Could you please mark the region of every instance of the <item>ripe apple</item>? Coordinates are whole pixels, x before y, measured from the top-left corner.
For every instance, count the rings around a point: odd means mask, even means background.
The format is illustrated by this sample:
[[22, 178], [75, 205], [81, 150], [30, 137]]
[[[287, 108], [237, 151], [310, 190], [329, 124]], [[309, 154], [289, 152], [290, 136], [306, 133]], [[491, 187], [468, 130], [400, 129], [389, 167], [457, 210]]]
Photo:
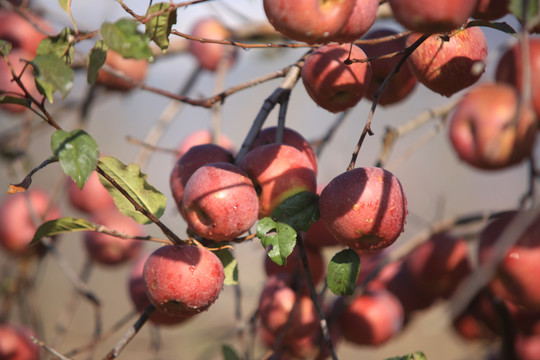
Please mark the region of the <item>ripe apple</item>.
[[[417, 82], [416, 78], [412, 73], [409, 67], [404, 64], [397, 73], [394, 74], [379, 99], [378, 104], [385, 106], [399, 102], [409, 95], [415, 87]], [[370, 100], [373, 100], [374, 96], [384, 81], [400, 60], [401, 54], [391, 58], [381, 59], [376, 59], [371, 61], [372, 77], [366, 90], [365, 97]], [[406, 37], [400, 37], [400, 38], [388, 41], [372, 44], [362, 44], [361, 47], [368, 58], [384, 55], [403, 50], [406, 46]], [[368, 33], [363, 39], [375, 39], [397, 34], [394, 30], [382, 28]]]
[[312, 44], [317, 43], [326, 43], [333, 40], [333, 38], [347, 23], [356, 3], [356, 0], [298, 0], [294, 1], [280, 0], [263, 0], [263, 5], [265, 13], [269, 21], [278, 32], [293, 40], [305, 42]]
[[[497, 81], [505, 82], [511, 84], [520, 92], [523, 86], [523, 61], [521, 51], [521, 44], [518, 43], [507, 50], [501, 57], [498, 62], [495, 77]], [[531, 89], [531, 99], [537, 116], [540, 116], [540, 38], [529, 38], [529, 48], [530, 70], [529, 77]]]
[[[179, 145], [177, 149], [177, 159], [183, 156], [191, 147], [204, 144], [212, 143], [212, 133], [208, 130], [197, 130], [184, 138]], [[220, 134], [219, 137], [215, 143], [220, 146], [232, 153], [236, 152], [234, 144], [230, 138], [223, 134]]]
[[[494, 294], [517, 305], [533, 310], [540, 310], [540, 288], [538, 284], [538, 276], [540, 269], [540, 264], [537, 260], [540, 255], [540, 217], [522, 233], [517, 241], [507, 252], [502, 261], [498, 266], [497, 271], [489, 286]], [[480, 238], [478, 257], [481, 264], [492, 260], [494, 248], [500, 235], [512, 220], [516, 214], [515, 212], [507, 212], [491, 222], [483, 229]]]
[[[237, 55], [237, 47], [212, 43], [206, 43], [193, 40], [189, 42], [189, 51], [198, 61], [201, 68], [211, 71], [216, 71], [221, 61], [227, 57], [229, 67], [235, 62]], [[231, 34], [218, 19], [211, 17], [207, 17], [197, 21], [191, 31], [191, 35], [204, 39], [219, 40], [231, 39]]]
[[[286, 273], [293, 275], [297, 275], [303, 278], [306, 276], [298, 248], [296, 247], [287, 259], [286, 265], [281, 266], [272, 261], [269, 256], [265, 256], [264, 263], [264, 267], [266, 275], [269, 276]], [[320, 249], [306, 246], [306, 251], [310, 272], [315, 285], [319, 283], [323, 278], [325, 274], [325, 265], [323, 255]]]
[[401, 0], [387, 0], [392, 10], [395, 19], [406, 28], [413, 31], [424, 33], [446, 32], [458, 28], [466, 22], [476, 7], [476, 1], [466, 0], [443, 1], [437, 0], [423, 0], [419, 1]]
[[5, 251], [13, 255], [29, 255], [34, 254], [39, 250], [39, 246], [28, 247], [38, 227], [42, 222], [59, 218], [60, 214], [59, 209], [52, 205], [51, 200], [48, 194], [42, 190], [34, 188], [23, 193], [17, 193], [6, 197], [0, 205], [0, 244]]
[[325, 226], [321, 218], [314, 222], [309, 229], [305, 232], [304, 236], [304, 240], [307, 245], [313, 248], [331, 247], [341, 245]]
[[[42, 40], [46, 38], [46, 34], [39, 30], [30, 22], [16, 12], [4, 8], [0, 8], [0, 39], [8, 41], [12, 44], [13, 49], [21, 49], [30, 54], [30, 59], [34, 57], [39, 44]], [[53, 32], [52, 26], [44, 19], [37, 15], [27, 11], [25, 13], [42, 31], [49, 33]]]
[[472, 15], [473, 18], [483, 20], [495, 20], [501, 18], [509, 13], [508, 5], [509, 7], [509, 0], [479, 0], [475, 10]]
[[[282, 143], [296, 148], [300, 151], [308, 158], [312, 165], [313, 171], [317, 174], [318, 167], [317, 162], [317, 158], [314, 150], [308, 141], [298, 132], [290, 128], [284, 127], [283, 138]], [[262, 129], [253, 144], [252, 148], [267, 144], [276, 143], [276, 139], [277, 127], [267, 127], [269, 128]]]
[[406, 198], [400, 182], [392, 173], [382, 168], [370, 167], [352, 169], [334, 178], [322, 191], [319, 202], [320, 216], [328, 230], [344, 245], [357, 250], [375, 250], [387, 247], [396, 241], [403, 231], [407, 212]]
[[260, 146], [255, 148], [248, 152], [240, 162], [239, 166], [246, 172], [253, 182], [259, 198], [259, 218], [270, 216], [273, 210], [282, 202], [291, 196], [304, 191], [316, 192], [316, 176], [311, 164], [307, 157], [302, 154], [298, 149], [288, 145], [275, 143]]
[[94, 171], [90, 176], [82, 189], [79, 189], [75, 182], [70, 178], [68, 181], [68, 198], [71, 205], [75, 208], [83, 212], [90, 213], [94, 213], [107, 210], [114, 206], [114, 202], [111, 196], [104, 186], [100, 183], [98, 174]]
[[362, 37], [372, 26], [376, 20], [379, 4], [379, 0], [356, 0], [352, 11], [346, 22], [345, 26], [340, 29], [334, 36], [331, 36], [331, 41], [341, 43], [350, 43]]
[[[422, 43], [411, 55], [407, 60], [408, 65], [418, 81], [431, 90], [447, 97], [474, 84], [481, 77], [486, 67], [488, 50], [486, 39], [481, 29], [477, 27], [471, 27], [447, 35], [443, 34], [433, 34]], [[418, 33], [412, 33], [407, 38], [406, 45], [410, 46], [422, 35]], [[475, 2], [467, 0], [467, 2], [473, 3]]]
[[35, 335], [32, 331], [24, 327], [16, 325], [12, 323], [4, 323], [0, 325], [0, 359], [11, 360], [40, 360], [40, 347], [31, 340], [30, 336]]
[[[140, 313], [150, 304], [150, 301], [147, 294], [143, 277], [143, 272], [144, 266], [150, 254], [150, 252], [142, 256], [139, 256], [132, 266], [129, 276], [128, 283], [128, 289], [131, 300], [137, 311]], [[155, 325], [160, 326], [170, 326], [180, 324], [186, 320], [184, 317], [174, 316], [170, 314], [159, 311], [154, 311], [148, 320]]]
[[468, 92], [457, 106], [451, 117], [449, 127], [449, 136], [454, 149], [462, 160], [475, 167], [488, 170], [505, 168], [519, 163], [530, 154], [536, 140], [537, 123], [535, 113], [531, 107], [523, 104], [520, 115], [516, 118], [519, 100], [516, 91], [512, 86], [502, 83], [485, 83]]
[[316, 104], [329, 111], [335, 113], [343, 111], [356, 105], [364, 95], [367, 87], [371, 80], [371, 65], [367, 62], [358, 62], [348, 65], [344, 63], [348, 59], [366, 59], [366, 55], [363, 50], [358, 47], [348, 45], [329, 44], [320, 47], [308, 56], [302, 69], [301, 75], [306, 91]]
[[143, 277], [148, 297], [157, 310], [175, 316], [188, 318], [208, 309], [217, 299], [222, 289], [225, 276], [222, 263], [215, 254], [203, 247], [183, 245], [167, 245], [157, 249], [147, 259], [143, 272]]
[[446, 298], [450, 297], [463, 279], [471, 273], [472, 269], [472, 264], [469, 256], [467, 243], [464, 239], [458, 238], [446, 233], [441, 233], [435, 235], [408, 254], [404, 263], [410, 274], [411, 280], [415, 283], [415, 287], [423, 293], [433, 297], [442, 297]]
[[[142, 82], [146, 76], [148, 65], [148, 61], [144, 59], [141, 60], [121, 57], [123, 56], [112, 50], [108, 50], [105, 64], [114, 70], [122, 72], [127, 77], [136, 82]], [[96, 83], [113, 90], [124, 91], [128, 91], [135, 88], [136, 84], [130, 81], [125, 80], [101, 68], [98, 72]]]
[[195, 171], [186, 183], [182, 205], [186, 220], [190, 228], [204, 238], [216, 241], [230, 241], [241, 235], [250, 229], [256, 221], [259, 207], [255, 188], [245, 172], [233, 164], [221, 162], [204, 165]]
[[521, 360], [535, 360], [540, 358], [540, 335], [526, 336], [518, 335], [515, 340], [515, 347], [517, 358]]
[[[84, 243], [88, 256], [93, 260], [102, 265], [119, 265], [138, 256], [143, 246], [143, 241], [132, 239], [124, 239], [103, 233], [97, 232], [86, 232], [84, 238]], [[139, 236], [143, 236], [144, 232], [143, 228], [131, 218], [121, 213], [114, 207], [107, 210], [94, 213], [92, 221], [95, 223], [106, 226], [106, 227], [128, 235]]]
[[178, 209], [182, 216], [186, 218], [183, 212], [182, 203], [185, 187], [192, 174], [199, 168], [204, 165], [217, 162], [227, 162], [232, 163], [234, 159], [232, 154], [229, 151], [222, 147], [214, 144], [204, 144], [191, 147], [182, 157], [177, 160], [169, 178], [170, 188]]
[[339, 317], [339, 325], [344, 339], [353, 343], [360, 345], [368, 345], [375, 346], [383, 344], [399, 333], [403, 327], [404, 321], [404, 314], [402, 305], [394, 295], [386, 290], [381, 289], [379, 290], [365, 293], [355, 298], [343, 311]]

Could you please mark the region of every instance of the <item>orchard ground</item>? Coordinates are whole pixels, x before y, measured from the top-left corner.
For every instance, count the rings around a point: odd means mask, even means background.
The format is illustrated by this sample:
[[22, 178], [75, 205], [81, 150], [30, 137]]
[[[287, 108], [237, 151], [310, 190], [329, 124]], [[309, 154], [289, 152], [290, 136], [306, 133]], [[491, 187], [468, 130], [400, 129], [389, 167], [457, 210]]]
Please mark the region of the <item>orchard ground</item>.
[[[446, 127], [440, 128], [440, 122], [432, 122], [399, 140], [387, 166], [401, 181], [407, 196], [409, 212], [405, 232], [393, 246], [400, 247], [433, 222], [456, 215], [491, 210], [504, 210], [515, 207], [527, 186], [527, 168], [525, 164], [493, 173], [476, 170], [459, 161], [450, 146]], [[97, 141], [102, 154], [110, 154], [127, 163], [133, 162], [140, 148], [124, 140], [126, 135], [142, 140], [170, 100], [151, 93], [139, 90], [126, 94], [109, 93], [101, 89], [88, 121], [88, 131]], [[448, 360], [479, 357], [481, 346], [465, 343], [442, 324], [446, 314], [437, 314], [437, 308], [430, 308], [427, 313], [420, 313], [402, 334], [381, 347], [374, 349], [350, 345], [342, 341], [338, 348], [339, 359], [369, 358], [378, 359], [423, 350], [429, 359]], [[217, 302], [206, 312], [180, 326], [161, 330], [163, 356], [168, 358], [203, 359], [220, 359], [221, 343], [235, 343], [234, 288], [226, 285]], [[373, 128], [375, 135], [367, 138], [357, 161], [357, 166], [372, 166], [380, 152], [385, 127], [402, 125], [427, 110], [455, 101], [462, 92], [449, 99], [434, 93], [419, 85], [405, 102], [387, 108], [379, 107], [375, 113]], [[323, 152], [319, 160], [318, 184], [324, 184], [345, 170], [368, 115], [371, 103], [364, 99], [354, 109]], [[222, 108], [222, 129], [239, 147], [262, 103], [280, 83], [278, 79], [228, 97]], [[127, 287], [129, 265], [115, 269], [96, 267], [88, 285], [103, 301], [103, 328], [108, 329], [131, 309]], [[304, 49], [253, 49], [248, 51], [239, 50], [237, 64], [230, 69], [225, 82], [225, 87], [245, 82], [257, 76], [278, 70], [296, 61]], [[264, 250], [257, 240], [235, 246], [235, 254], [239, 263], [243, 316], [246, 321], [256, 308], [264, 280]], [[37, 294], [46, 334], [51, 333], [63, 306], [72, 292], [72, 286], [52, 259], [46, 259]], [[302, 86], [298, 85], [293, 90], [288, 110], [287, 125], [311, 140], [321, 138], [337, 116], [314, 105]], [[196, 67], [194, 58], [185, 53], [163, 57], [150, 67], [146, 82], [174, 92], [178, 90]], [[144, 172], [148, 174], [148, 182], [167, 195], [168, 205], [163, 220], [178, 234], [185, 234], [185, 224], [176, 209], [168, 184], [169, 175], [174, 163], [174, 155], [153, 153]], [[196, 130], [211, 126], [211, 112], [206, 109], [184, 105], [160, 143], [162, 147], [176, 148], [181, 139]], [[102, 0], [92, 2], [91, 6], [82, 2], [73, 1], [73, 14], [82, 27], [95, 29], [105, 20], [112, 21], [127, 15], [116, 2]], [[232, 27], [238, 24], [236, 15], [219, 1], [178, 10], [177, 30], [188, 33], [197, 18], [210, 14], [218, 16]], [[78, 309], [62, 348], [72, 348], [86, 343], [92, 337], [93, 309], [86, 301]], [[491, 81], [504, 44], [513, 41], [511, 37], [495, 30], [482, 28], [488, 40], [489, 53], [488, 66], [479, 83]], [[85, 259], [81, 233], [63, 235], [59, 249], [77, 272]], [[32, 165], [38, 165], [44, 152], [49, 151], [49, 136], [51, 129], [43, 123], [31, 137], [30, 150]], [[123, 358], [148, 358], [150, 354], [151, 328], [146, 326], [122, 354]], [[34, 178], [33, 186], [63, 192], [57, 185], [58, 165], [52, 165], [39, 172]], [[42, 0], [35, 2], [36, 7], [44, 10], [55, 23], [68, 27], [71, 21], [56, 2]], [[262, 4], [246, 0], [234, 2], [234, 9], [254, 20], [265, 21]], [[68, 129], [77, 121], [78, 109], [66, 109], [59, 98], [50, 108]], [[214, 94], [214, 74], [204, 72], [190, 94], [209, 96]], [[20, 169], [10, 169], [0, 174], [0, 189], [7, 189], [9, 184], [25, 176]], [[86, 94], [86, 77], [78, 73], [70, 98], [81, 100]], [[97, 348], [97, 353], [104, 353], [112, 348], [125, 330], [121, 330]], [[4, 113], [0, 114], [0, 132], [13, 128], [17, 122]], [[410, 148], [433, 131], [434, 137], [411, 155], [405, 156]], [[156, 226], [146, 225], [147, 234], [163, 237]], [[129, 4], [139, 14], [145, 11], [143, 4]], [[267, 121], [267, 126], [276, 125], [276, 110]], [[65, 215], [83, 215], [66, 208]], [[327, 262], [336, 250], [331, 248], [326, 255]], [[0, 262], [12, 261], [0, 254]], [[391, 22], [379, 24], [400, 28]], [[149, 250], [157, 247], [153, 244], [144, 244]], [[441, 316], [441, 321], [434, 321], [432, 316]], [[503, 18], [514, 26], [512, 18]]]

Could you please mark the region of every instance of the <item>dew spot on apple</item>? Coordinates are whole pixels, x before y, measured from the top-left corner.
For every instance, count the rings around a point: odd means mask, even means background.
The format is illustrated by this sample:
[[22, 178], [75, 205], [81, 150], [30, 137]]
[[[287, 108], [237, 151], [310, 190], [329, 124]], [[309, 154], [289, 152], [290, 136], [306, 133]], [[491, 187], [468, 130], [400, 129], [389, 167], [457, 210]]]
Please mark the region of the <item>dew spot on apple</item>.
[[353, 210], [356, 211], [359, 209], [359, 205], [358, 204], [354, 204], [353, 206]]

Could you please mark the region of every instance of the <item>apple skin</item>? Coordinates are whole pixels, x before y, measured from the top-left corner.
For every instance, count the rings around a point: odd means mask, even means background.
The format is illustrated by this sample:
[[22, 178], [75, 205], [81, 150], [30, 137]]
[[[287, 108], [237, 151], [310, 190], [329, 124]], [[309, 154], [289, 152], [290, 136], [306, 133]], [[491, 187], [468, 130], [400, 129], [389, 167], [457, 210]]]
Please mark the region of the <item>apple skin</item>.
[[278, 32], [293, 40], [305, 42], [310, 44], [319, 43], [326, 43], [333, 40], [333, 36], [337, 34], [347, 23], [350, 16], [355, 6], [356, 0], [332, 0], [328, 1], [314, 0], [298, 0], [294, 1], [282, 0], [263, 0], [263, 5], [265, 13], [269, 21]]
[[334, 178], [322, 191], [319, 202], [320, 215], [325, 225], [338, 241], [344, 245], [356, 250], [378, 250], [389, 246], [394, 243], [404, 230], [405, 219], [407, 214], [407, 201], [400, 182], [392, 173], [382, 168], [370, 167], [352, 169]]
[[[201, 68], [211, 71], [216, 71], [220, 63], [225, 57], [229, 57], [229, 66], [234, 65], [238, 52], [238, 48], [232, 46], [213, 43], [207, 43], [191, 40], [188, 48], [190, 52], [197, 60]], [[231, 34], [218, 19], [211, 17], [203, 18], [197, 21], [191, 31], [191, 35], [204, 39], [223, 40], [231, 38]]]
[[[146, 290], [143, 274], [144, 266], [151, 253], [147, 253], [142, 256], [139, 256], [132, 266], [128, 280], [128, 289], [130, 298], [137, 311], [141, 313], [150, 303]], [[185, 321], [186, 317], [177, 316], [173, 316], [170, 314], [159, 311], [154, 311], [148, 320], [153, 324], [159, 326], [170, 326], [177, 325]]]
[[510, 125], [514, 123], [519, 100], [517, 93], [514, 88], [507, 84], [501, 83], [485, 83], [474, 88], [465, 95], [457, 106], [450, 119], [449, 130], [449, 136], [453, 147], [460, 159], [477, 168], [487, 170], [495, 170], [509, 167], [519, 163], [530, 154], [536, 141], [537, 123], [535, 114], [532, 108], [524, 104], [516, 126]]
[[467, 242], [463, 239], [457, 238], [446, 233], [441, 233], [435, 235], [428, 240], [417, 247], [407, 255], [404, 265], [407, 267], [416, 288], [432, 297], [439, 297], [448, 298], [452, 295], [463, 279], [469, 275], [472, 271], [472, 264], [469, 256]]
[[[148, 68], [148, 61], [123, 57], [118, 53], [112, 50], [108, 50], [107, 53], [105, 64], [117, 71], [121, 71], [124, 75], [136, 82], [140, 82], [145, 79]], [[134, 83], [125, 80], [103, 69], [99, 69], [96, 84], [100, 84], [112, 90], [116, 90], [125, 92], [134, 89], [137, 85]]]
[[11, 360], [40, 360], [40, 347], [31, 340], [30, 336], [36, 336], [33, 332], [27, 328], [10, 323], [0, 324], [0, 359]]
[[240, 162], [239, 166], [246, 172], [253, 182], [259, 198], [259, 218], [270, 216], [275, 208], [287, 198], [303, 191], [309, 191], [316, 194], [316, 175], [309, 160], [300, 151], [293, 147], [288, 145], [275, 143], [260, 146], [255, 148], [248, 152]]
[[[416, 77], [412, 73], [409, 67], [404, 63], [398, 72], [394, 74], [379, 99], [378, 104], [384, 106], [398, 103], [411, 94], [417, 83]], [[370, 62], [372, 71], [372, 77], [366, 90], [365, 97], [370, 100], [373, 100], [376, 93], [386, 78], [397, 64], [402, 56], [398, 55], [391, 58], [385, 59], [376, 59]], [[406, 37], [401, 38], [374, 44], [363, 44], [360, 46], [363, 50], [368, 58], [384, 55], [403, 50], [406, 46]], [[394, 30], [382, 28], [368, 33], [363, 39], [375, 39], [398, 34]]]
[[73, 207], [83, 212], [92, 214], [101, 211], [106, 211], [114, 206], [114, 202], [111, 196], [104, 186], [99, 182], [99, 176], [95, 170], [89, 177], [82, 189], [79, 189], [76, 183], [70, 178], [68, 180], [68, 199], [72, 207]]
[[[316, 175], [318, 170], [317, 157], [313, 148], [307, 140], [298, 132], [290, 128], [285, 127], [283, 133], [283, 139], [282, 143], [295, 147], [305, 155], [309, 160]], [[276, 143], [276, 139], [277, 127], [267, 127], [269, 128], [262, 129], [253, 144], [252, 149], [259, 146], [269, 144]]]
[[[47, 193], [39, 189], [34, 188], [23, 193], [17, 193], [6, 197], [0, 205], [0, 246], [9, 254], [21, 256], [33, 255], [40, 252], [40, 247], [36, 246], [28, 247], [33, 237], [35, 232], [40, 224], [34, 223], [33, 214], [37, 215], [39, 222], [43, 218], [43, 222], [59, 218], [61, 215], [60, 210], [56, 207], [52, 206], [50, 197]], [[31, 203], [32, 208], [28, 207]]]
[[343, 62], [349, 58], [349, 52], [351, 59], [366, 59], [366, 55], [363, 50], [358, 47], [348, 45], [328, 44], [320, 47], [308, 56], [305, 61], [301, 74], [304, 86], [308, 94], [316, 104], [329, 111], [335, 113], [349, 109], [358, 103], [362, 98], [371, 80], [372, 74], [371, 67], [369, 62], [358, 62], [347, 65]]
[[186, 218], [183, 212], [182, 202], [185, 188], [187, 182], [193, 173], [199, 168], [204, 165], [217, 162], [227, 162], [232, 163], [234, 159], [232, 154], [229, 151], [222, 147], [214, 144], [204, 144], [191, 147], [182, 157], [177, 160], [169, 178], [169, 182], [173, 197], [176, 203], [178, 209], [181, 215]]
[[[119, 265], [128, 261], [138, 256], [143, 246], [143, 241], [132, 239], [125, 239], [97, 232], [86, 232], [84, 236], [84, 245], [88, 255], [92, 260], [102, 265], [113, 266]], [[144, 232], [143, 228], [131, 218], [121, 213], [116, 208], [112, 208], [106, 211], [101, 211], [93, 215], [92, 221], [97, 224], [103, 225], [109, 228], [125, 234], [136, 236], [143, 236]]]
[[[0, 8], [0, 39], [8, 41], [12, 44], [13, 49], [21, 49], [30, 54], [30, 59], [34, 57], [39, 44], [42, 40], [46, 38], [46, 35], [38, 30], [27, 20], [15, 12], [4, 8]], [[24, 13], [44, 31], [49, 33], [53, 32], [52, 26], [44, 19], [39, 16], [28, 12]]]
[[358, 345], [365, 345], [378, 346], [386, 342], [396, 335], [402, 330], [404, 322], [404, 314], [402, 305], [394, 295], [386, 290], [381, 289], [379, 290], [365, 293], [355, 298], [349, 305], [345, 307], [339, 318], [339, 325], [344, 339]]
[[[410, 56], [407, 60], [408, 65], [418, 81], [433, 91], [447, 97], [474, 84], [484, 72], [487, 61], [488, 48], [486, 39], [481, 29], [477, 27], [471, 27], [452, 34], [447, 41], [443, 34], [434, 34], [427, 38]], [[410, 46], [421, 37], [421, 33], [412, 33], [407, 37], [406, 46]]]
[[[264, 267], [266, 275], [269, 276], [286, 273], [290, 274], [294, 276], [297, 275], [303, 278], [306, 276], [304, 270], [304, 269], [297, 245], [293, 251], [287, 259], [287, 265], [281, 266], [272, 261], [269, 256], [265, 255], [264, 262]], [[316, 285], [321, 282], [325, 274], [325, 265], [323, 255], [320, 249], [306, 246], [306, 251], [309, 267], [313, 282]]]
[[203, 247], [182, 245], [169, 245], [157, 248], [148, 258], [142, 271], [148, 297], [157, 310], [171, 315], [188, 318], [208, 309], [216, 300], [222, 290], [225, 276], [222, 263], [215, 254]]
[[446, 32], [458, 28], [466, 22], [476, 7], [476, 1], [466, 0], [443, 1], [435, 0], [421, 0], [417, 1], [403, 0], [387, 0], [397, 21], [406, 28], [413, 31], [424, 33]]
[[508, 5], [509, 7], [509, 0], [479, 0], [475, 10], [472, 15], [473, 18], [483, 20], [487, 20], [489, 21], [498, 19], [508, 14], [509, 12]]
[[[540, 271], [540, 264], [537, 260], [540, 255], [540, 218], [537, 218], [530, 227], [526, 229], [516, 243], [510, 248], [497, 268], [497, 271], [490, 283], [489, 287], [495, 295], [513, 303], [531, 310], [540, 310], [540, 288], [538, 284], [538, 275]], [[494, 247], [500, 235], [512, 220], [516, 214], [515, 212], [507, 212], [489, 223], [482, 231], [480, 235], [478, 257], [481, 264], [491, 260], [493, 255]]]
[[[523, 68], [523, 63], [520, 44], [516, 44], [504, 52], [499, 60], [496, 71], [495, 76], [496, 81], [512, 84], [520, 93], [523, 86], [522, 76]], [[530, 77], [531, 93], [531, 99], [537, 116], [540, 116], [540, 38], [529, 38]]]
[[376, 20], [379, 4], [379, 0], [356, 0], [352, 11], [344, 27], [339, 30], [336, 35], [332, 36], [331, 39], [333, 42], [344, 43], [350, 43], [362, 37], [372, 26]]
[[[191, 147], [199, 145], [212, 143], [212, 136], [209, 130], [197, 130], [184, 138], [180, 143], [177, 149], [177, 159], [183, 156]], [[216, 144], [224, 148], [233, 154], [235, 152], [235, 148], [234, 144], [230, 138], [221, 133], [216, 143]]]
[[195, 171], [186, 183], [182, 205], [186, 220], [190, 228], [204, 238], [216, 241], [230, 241], [243, 234], [251, 228], [257, 219], [259, 205], [255, 189], [247, 174], [238, 167], [229, 163], [219, 162], [204, 165]]

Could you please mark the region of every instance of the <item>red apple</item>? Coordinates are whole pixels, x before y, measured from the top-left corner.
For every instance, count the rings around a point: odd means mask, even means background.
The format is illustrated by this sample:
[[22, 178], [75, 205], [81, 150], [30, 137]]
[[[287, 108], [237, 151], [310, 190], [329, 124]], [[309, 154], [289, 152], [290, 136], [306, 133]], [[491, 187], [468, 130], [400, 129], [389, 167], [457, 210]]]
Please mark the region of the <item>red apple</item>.
[[442, 297], [447, 298], [451, 296], [462, 280], [470, 274], [472, 270], [472, 264], [469, 256], [467, 242], [463, 239], [457, 238], [446, 233], [441, 233], [435, 235], [428, 240], [417, 247], [407, 255], [404, 265], [407, 267], [416, 288], [432, 297]]
[[343, 111], [356, 105], [362, 98], [371, 79], [371, 68], [369, 62], [358, 62], [348, 65], [344, 63], [348, 59], [366, 59], [366, 54], [359, 47], [347, 45], [328, 44], [318, 48], [306, 58], [301, 75], [306, 91], [316, 104], [329, 111], [335, 113]]
[[169, 181], [172, 194], [181, 215], [186, 218], [183, 212], [182, 203], [185, 187], [192, 174], [199, 168], [204, 165], [217, 162], [233, 162], [233, 155], [227, 150], [220, 146], [213, 144], [204, 144], [191, 147], [182, 157], [177, 160], [170, 176]]
[[75, 182], [68, 178], [68, 198], [71, 205], [75, 208], [83, 212], [90, 213], [94, 213], [112, 208], [114, 206], [114, 202], [111, 196], [104, 186], [100, 183], [98, 174], [94, 171], [87, 180], [82, 189], [79, 189]]
[[[449, 96], [474, 84], [481, 77], [486, 67], [488, 50], [486, 39], [481, 29], [476, 26], [451, 33], [447, 36], [443, 34], [433, 34], [422, 43], [410, 56], [407, 60], [408, 65], [418, 81], [431, 90], [445, 96]], [[422, 34], [414, 33], [407, 37], [407, 46], [411, 46]]]
[[142, 82], [146, 76], [148, 65], [148, 61], [144, 59], [140, 60], [139, 59], [125, 58], [121, 55], [113, 50], [108, 50], [105, 64], [114, 70], [120, 72], [133, 81], [128, 81], [105, 70], [100, 68], [96, 82], [110, 89], [121, 91], [128, 91], [133, 89], [137, 86], [136, 82]]
[[425, 33], [446, 32], [457, 28], [464, 24], [471, 15], [476, 6], [476, 1], [466, 0], [441, 1], [439, 0], [419, 0], [415, 1], [405, 0], [387, 0], [397, 21], [406, 28], [413, 31]]
[[406, 198], [399, 180], [391, 173], [385, 169], [372, 167], [352, 169], [334, 178], [323, 190], [320, 197], [319, 206], [321, 218], [328, 229], [342, 244], [357, 250], [375, 250], [387, 247], [396, 241], [403, 231], [407, 212]]
[[[523, 61], [521, 51], [521, 44], [517, 43], [506, 51], [499, 60], [495, 74], [496, 81], [506, 82], [512, 85], [520, 92], [523, 86]], [[530, 81], [531, 91], [531, 100], [537, 115], [540, 116], [540, 38], [529, 38], [529, 55], [530, 71], [528, 81]]]
[[28, 247], [38, 227], [42, 222], [59, 218], [60, 214], [59, 209], [52, 205], [49, 195], [44, 191], [37, 189], [32, 189], [22, 193], [17, 193], [6, 197], [0, 205], [0, 244], [5, 251], [13, 255], [27, 255], [34, 254], [40, 247]]
[[247, 174], [238, 167], [229, 163], [222, 162], [204, 165], [195, 171], [186, 183], [182, 206], [189, 227], [202, 237], [216, 241], [230, 241], [241, 235], [250, 229], [257, 220], [259, 206], [255, 189]]
[[479, 0], [475, 10], [471, 16], [476, 19], [487, 20], [489, 21], [498, 19], [508, 14], [509, 12], [508, 5], [509, 7], [509, 0]]
[[222, 263], [215, 254], [203, 247], [182, 245], [167, 245], [159, 248], [152, 253], [147, 260], [143, 272], [143, 277], [149, 299], [157, 310], [171, 315], [188, 318], [208, 309], [217, 299], [222, 289], [225, 276]]
[[515, 342], [515, 348], [516, 354], [518, 359], [523, 360], [536, 360], [540, 358], [540, 335], [529, 336], [517, 335]]
[[509, 85], [502, 83], [486, 83], [475, 88], [468, 92], [457, 106], [450, 119], [449, 132], [450, 139], [454, 149], [462, 160], [471, 165], [481, 169], [499, 169], [508, 167], [519, 163], [530, 155], [536, 140], [537, 123], [535, 114], [531, 107], [526, 104], [522, 104], [521, 114], [517, 116], [517, 112], [519, 100], [515, 89]]
[[[296, 148], [300, 151], [308, 158], [312, 165], [313, 171], [317, 174], [318, 167], [317, 162], [317, 158], [314, 150], [310, 144], [301, 134], [294, 130], [286, 127], [283, 132], [283, 139], [282, 143]], [[277, 127], [269, 127], [260, 131], [259, 134], [253, 144], [252, 148], [267, 144], [276, 143]]]
[[[208, 130], [197, 130], [184, 138], [179, 145], [177, 149], [177, 159], [181, 157], [193, 146], [205, 144], [212, 143], [212, 133]], [[220, 146], [232, 153], [236, 152], [234, 144], [230, 138], [223, 134], [220, 134], [215, 144]]]
[[[84, 238], [84, 243], [88, 256], [93, 260], [102, 265], [119, 265], [138, 256], [143, 246], [143, 241], [132, 239], [125, 239], [98, 232], [86, 232]], [[131, 218], [121, 213], [116, 208], [112, 208], [106, 211], [101, 211], [94, 214], [92, 221], [96, 223], [121, 233], [134, 236], [143, 236], [144, 232], [143, 228]]]
[[[397, 73], [394, 74], [379, 99], [378, 104], [385, 106], [399, 102], [409, 95], [415, 87], [417, 81], [409, 67], [404, 64]], [[374, 96], [384, 81], [400, 60], [401, 54], [391, 58], [377, 59], [371, 61], [372, 76], [366, 91], [365, 96], [368, 100], [373, 100]], [[385, 55], [395, 52], [404, 50], [406, 46], [406, 37], [401, 37], [397, 39], [371, 44], [362, 44], [361, 47], [368, 58]], [[376, 39], [397, 34], [396, 31], [388, 29], [378, 29], [367, 34], [363, 39]]]
[[[52, 26], [39, 16], [27, 11], [25, 13], [34, 24], [30, 22], [16, 12], [4, 8], [0, 8], [0, 39], [5, 40], [11, 43], [14, 49], [20, 49], [30, 54], [30, 58], [34, 57], [39, 44], [42, 40], [46, 38], [46, 33], [50, 33], [53, 32]], [[37, 29], [35, 25], [39, 26]]]
[[288, 145], [275, 143], [260, 146], [255, 148], [248, 152], [239, 165], [248, 175], [252, 180], [259, 197], [259, 218], [270, 216], [273, 210], [286, 199], [300, 192], [305, 191], [316, 192], [316, 176], [311, 164], [307, 157], [294, 147]]
[[[265, 272], [267, 276], [286, 273], [294, 275], [298, 275], [302, 277], [306, 277], [299, 251], [297, 246], [287, 259], [286, 265], [281, 266], [272, 261], [269, 256], [265, 256], [264, 263]], [[325, 274], [325, 265], [323, 255], [320, 249], [316, 248], [306, 247], [306, 252], [310, 271], [314, 284], [318, 284], [323, 278]]]
[[344, 27], [339, 30], [336, 35], [332, 36], [330, 41], [342, 43], [350, 43], [360, 38], [369, 30], [376, 20], [379, 4], [379, 0], [356, 0], [352, 11]]
[[30, 336], [35, 334], [28, 329], [11, 323], [0, 324], [0, 359], [11, 360], [40, 360], [40, 347], [31, 340]]
[[333, 37], [346, 25], [355, 5], [356, 0], [299, 0], [294, 1], [282, 0], [263, 0], [263, 4], [266, 15], [269, 21], [274, 27], [278, 31], [285, 36], [293, 40], [306, 42], [311, 44], [316, 43], [326, 43], [333, 40]]
[[[206, 43], [193, 40], [189, 42], [189, 50], [195, 57], [198, 61], [201, 68], [211, 71], [216, 71], [221, 61], [226, 58], [230, 67], [235, 61], [238, 47], [213, 43]], [[218, 19], [211, 17], [198, 20], [195, 24], [191, 31], [191, 35], [199, 38], [215, 40], [223, 40], [231, 38], [231, 34]]]
[[386, 342], [399, 333], [403, 327], [404, 315], [402, 306], [397, 298], [392, 294], [386, 290], [380, 289], [381, 290], [365, 293], [355, 298], [343, 311], [339, 317], [339, 323], [343, 337], [348, 341], [360, 345], [366, 345], [377, 346]]

